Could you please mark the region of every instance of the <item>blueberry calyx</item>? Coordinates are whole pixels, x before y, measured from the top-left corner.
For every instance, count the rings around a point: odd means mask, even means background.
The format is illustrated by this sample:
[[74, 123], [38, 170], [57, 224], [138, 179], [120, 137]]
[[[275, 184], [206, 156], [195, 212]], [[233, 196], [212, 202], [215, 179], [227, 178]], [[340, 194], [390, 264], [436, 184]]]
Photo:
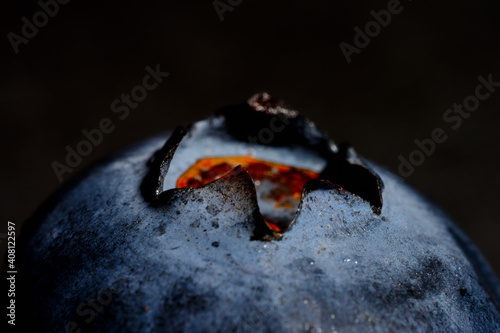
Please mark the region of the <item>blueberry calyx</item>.
[[[168, 177], [179, 177], [179, 169], [191, 165], [205, 157], [227, 155], [227, 149], [239, 152], [256, 150], [255, 156], [261, 158], [260, 154], [273, 156], [273, 149], [282, 154], [286, 151], [285, 155], [298, 162], [309, 159], [300, 155], [299, 150], [310, 152], [322, 160], [324, 165], [318, 170], [319, 179], [306, 182], [303, 187], [302, 194], [292, 215], [288, 214], [285, 218], [277, 222], [264, 218], [259, 210], [259, 201], [256, 194], [252, 202], [259, 213], [255, 221], [256, 231], [254, 239], [263, 239], [265, 234], [277, 237], [290, 228], [300, 211], [305, 192], [330, 187], [349, 192], [369, 202], [375, 214], [380, 214], [382, 206], [382, 195], [383, 185], [381, 179], [371, 171], [351, 147], [347, 144], [336, 145], [330, 138], [307, 119], [300, 116], [297, 112], [284, 107], [283, 103], [263, 92], [254, 96], [245, 103], [224, 108], [208, 119], [193, 124], [188, 128], [177, 127], [162, 148], [155, 153], [149, 162], [149, 171], [142, 183], [142, 192], [145, 199], [154, 205], [162, 205], [168, 202], [174, 193], [179, 196], [186, 191], [196, 191], [206, 186], [216, 186], [222, 178], [227, 179], [242, 174], [251, 181], [244, 187], [244, 191], [256, 193], [256, 187], [249, 174], [244, 168], [238, 167], [225, 176], [220, 175], [207, 185], [196, 188], [177, 188], [165, 180]], [[255, 140], [256, 136], [263, 129], [273, 130], [272, 140]], [[169, 171], [178, 147], [182, 151], [173, 172]]]

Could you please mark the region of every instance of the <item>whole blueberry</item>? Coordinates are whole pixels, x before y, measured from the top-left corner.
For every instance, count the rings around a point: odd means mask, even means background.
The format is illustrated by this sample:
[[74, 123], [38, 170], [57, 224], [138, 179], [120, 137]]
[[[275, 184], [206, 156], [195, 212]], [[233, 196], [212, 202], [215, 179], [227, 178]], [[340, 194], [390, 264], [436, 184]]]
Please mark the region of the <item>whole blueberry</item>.
[[91, 331], [108, 332], [387, 332], [410, 331], [489, 332], [500, 331], [499, 285], [485, 260], [467, 238], [442, 212], [388, 171], [363, 159], [348, 145], [336, 145], [313, 124], [265, 94], [258, 94], [243, 104], [225, 108], [208, 119], [144, 141], [93, 166], [54, 195], [28, 223], [23, 236], [26, 243], [22, 256], [22, 278], [18, 303], [22, 305], [21, 323], [38, 331], [69, 332]]

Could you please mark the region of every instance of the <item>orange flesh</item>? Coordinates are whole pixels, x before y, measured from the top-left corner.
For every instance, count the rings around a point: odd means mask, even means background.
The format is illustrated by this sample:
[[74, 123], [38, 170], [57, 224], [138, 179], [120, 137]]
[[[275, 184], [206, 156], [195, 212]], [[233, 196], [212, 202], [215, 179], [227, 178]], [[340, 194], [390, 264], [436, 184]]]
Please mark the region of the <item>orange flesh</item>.
[[[247, 156], [232, 156], [228, 157], [212, 157], [200, 159], [179, 177], [176, 184], [177, 188], [194, 187], [200, 187], [209, 183], [222, 177], [239, 165], [241, 165], [248, 173], [254, 182], [257, 190], [259, 193], [259, 186], [263, 180], [272, 183], [272, 189], [263, 195], [263, 199], [267, 201], [273, 200], [274, 209], [284, 209], [289, 210], [297, 208], [302, 192], [303, 187], [306, 182], [319, 177], [318, 173], [310, 170], [293, 167], [262, 160]], [[275, 231], [281, 232], [281, 228], [277, 224], [266, 221], [269, 227]]]

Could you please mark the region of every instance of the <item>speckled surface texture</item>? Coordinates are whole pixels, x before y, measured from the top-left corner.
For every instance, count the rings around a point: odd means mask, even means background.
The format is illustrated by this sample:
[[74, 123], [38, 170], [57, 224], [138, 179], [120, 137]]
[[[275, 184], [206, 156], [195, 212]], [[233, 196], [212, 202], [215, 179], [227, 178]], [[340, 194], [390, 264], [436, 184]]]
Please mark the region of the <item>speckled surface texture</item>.
[[[246, 175], [235, 175], [181, 197], [172, 197], [169, 206], [151, 207], [141, 196], [139, 186], [147, 170], [146, 161], [166, 141], [166, 135], [142, 143], [93, 168], [60, 197], [58, 204], [42, 219], [25, 255], [22, 274], [34, 277], [28, 288], [30, 310], [36, 310], [30, 322], [43, 330], [62, 331], [71, 320], [81, 329], [112, 332], [385, 332], [406, 330], [419, 331], [491, 332], [500, 330], [500, 318], [493, 291], [485, 289], [488, 281], [471, 263], [457, 243], [453, 225], [441, 213], [383, 169], [372, 166], [385, 183], [384, 204], [381, 215], [373, 214], [368, 203], [354, 195], [336, 190], [316, 190], [307, 195], [298, 219], [282, 240], [269, 242], [250, 241], [253, 227], [249, 222], [254, 214], [251, 196], [234, 187], [246, 187]], [[96, 318], [76, 313], [78, 305], [110, 289], [114, 291], [111, 302], [95, 312]]]

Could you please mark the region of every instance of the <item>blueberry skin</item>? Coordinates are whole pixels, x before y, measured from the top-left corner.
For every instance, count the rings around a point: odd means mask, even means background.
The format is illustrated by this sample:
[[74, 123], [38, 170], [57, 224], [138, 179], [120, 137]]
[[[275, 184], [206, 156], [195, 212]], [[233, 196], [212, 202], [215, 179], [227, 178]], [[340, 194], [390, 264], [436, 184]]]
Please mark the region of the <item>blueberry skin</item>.
[[[492, 332], [500, 330], [498, 284], [484, 260], [467, 239], [445, 215], [389, 172], [373, 164], [367, 164], [384, 181], [383, 206], [380, 216], [374, 213], [368, 202], [353, 194], [335, 189], [319, 189], [306, 194], [297, 221], [281, 240], [266, 242], [250, 240], [254, 228], [249, 221], [256, 213], [249, 194], [244, 189], [250, 180], [244, 173], [234, 175], [182, 196], [173, 195], [168, 206], [152, 207], [140, 194], [140, 185], [148, 170], [145, 162], [163, 145], [169, 133], [146, 141], [119, 153], [88, 170], [58, 193], [30, 223], [33, 227], [22, 260], [22, 291], [18, 303], [24, 304], [22, 324], [36, 326], [38, 331], [64, 332], [67, 326], [75, 330], [107, 332], [384, 332], [409, 331]], [[101, 301], [95, 309], [88, 304], [99, 296]]]

